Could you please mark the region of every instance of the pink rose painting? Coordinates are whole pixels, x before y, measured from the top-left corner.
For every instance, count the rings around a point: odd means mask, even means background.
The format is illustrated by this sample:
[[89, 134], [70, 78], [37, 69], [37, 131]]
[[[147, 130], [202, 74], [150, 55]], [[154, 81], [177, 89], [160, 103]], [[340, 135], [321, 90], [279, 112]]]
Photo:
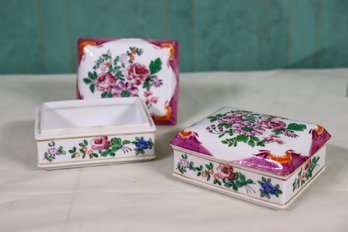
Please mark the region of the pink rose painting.
[[218, 168], [217, 169], [217, 173], [219, 177], [220, 178], [224, 180], [233, 180], [235, 176], [235, 174], [233, 170], [233, 167], [228, 165], [223, 164], [219, 164]]
[[102, 92], [106, 91], [110, 91], [115, 84], [116, 82], [115, 78], [112, 74], [108, 72], [109, 73], [104, 73], [100, 74], [96, 80], [95, 81], [95, 86], [97, 90]]
[[283, 129], [287, 126], [285, 122], [279, 120], [267, 119], [260, 119], [258, 122], [260, 125], [266, 129], [278, 130], [282, 130]]
[[139, 63], [135, 63], [133, 64], [128, 66], [127, 71], [127, 80], [128, 80], [135, 85], [138, 85], [136, 86], [143, 84], [149, 76], [150, 73], [148, 69], [145, 65]]
[[110, 145], [110, 141], [109, 141], [107, 136], [98, 136], [93, 139], [92, 140], [92, 149], [96, 151], [101, 150], [107, 149]]

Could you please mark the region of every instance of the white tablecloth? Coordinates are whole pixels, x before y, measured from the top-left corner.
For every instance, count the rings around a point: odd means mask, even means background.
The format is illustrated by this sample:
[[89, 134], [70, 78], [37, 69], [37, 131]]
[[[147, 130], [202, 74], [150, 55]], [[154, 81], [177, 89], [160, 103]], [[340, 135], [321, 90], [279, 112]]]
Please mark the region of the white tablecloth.
[[[345, 95], [347, 90], [348, 69], [333, 69], [335, 70], [246, 72], [225, 72], [182, 74], [180, 78], [179, 121], [177, 127], [159, 126], [156, 135], [156, 160], [149, 162], [53, 171], [43, 171], [36, 167], [36, 146], [34, 138], [34, 107], [47, 101], [75, 99], [75, 75], [26, 75], [0, 76], [0, 232], [23, 231], [69, 231], [73, 232], [106, 231], [240, 231], [294, 231], [348, 231], [348, 139], [346, 134], [348, 130], [348, 99]], [[327, 154], [327, 170], [287, 210], [278, 211], [269, 209], [181, 182], [172, 177], [173, 163], [172, 153], [168, 143], [175, 133], [224, 105], [232, 106], [255, 111], [279, 115], [324, 125], [333, 136], [329, 143]]]

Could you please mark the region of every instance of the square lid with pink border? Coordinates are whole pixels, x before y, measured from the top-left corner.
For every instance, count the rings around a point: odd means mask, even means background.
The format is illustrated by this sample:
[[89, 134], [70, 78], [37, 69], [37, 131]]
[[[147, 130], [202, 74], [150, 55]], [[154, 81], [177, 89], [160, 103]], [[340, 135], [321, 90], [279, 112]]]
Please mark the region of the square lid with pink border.
[[170, 143], [174, 149], [197, 153], [203, 157], [208, 157], [225, 162], [229, 162], [236, 165], [262, 171], [281, 176], [288, 176], [325, 145], [331, 136], [322, 126], [314, 124], [292, 120], [286, 118], [257, 113], [230, 107], [223, 107], [214, 113], [182, 131], [177, 134]]
[[110, 98], [119, 97], [138, 97], [144, 100], [150, 113], [156, 124], [166, 124], [172, 125], [176, 124], [177, 118], [178, 87], [179, 85], [179, 42], [174, 40], [134, 39], [126, 39], [110, 38], [106, 39], [94, 38], [82, 38], [78, 40], [78, 61], [77, 84], [77, 99], [84, 99]]

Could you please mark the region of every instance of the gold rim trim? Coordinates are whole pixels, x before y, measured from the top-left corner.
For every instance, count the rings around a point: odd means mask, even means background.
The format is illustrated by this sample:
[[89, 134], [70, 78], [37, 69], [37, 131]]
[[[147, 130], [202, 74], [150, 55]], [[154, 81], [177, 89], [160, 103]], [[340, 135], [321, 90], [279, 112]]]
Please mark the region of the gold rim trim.
[[206, 185], [211, 186], [212, 189], [220, 189], [226, 192], [250, 198], [272, 204], [282, 206], [286, 206], [293, 200], [298, 196], [315, 180], [326, 168], [326, 166], [323, 166], [311, 179], [302, 186], [300, 190], [296, 193], [287, 201], [283, 204], [274, 202], [261, 198], [249, 195], [245, 193], [237, 192], [227, 188], [220, 186], [212, 184], [211, 183], [196, 179], [182, 174], [175, 171], [173, 171], [174, 176], [176, 175], [186, 179]]
[[[285, 181], [289, 179], [294, 175], [306, 164], [308, 160], [307, 160], [293, 171], [292, 173], [282, 178], [278, 175], [268, 173], [260, 170], [247, 167], [223, 160], [219, 160], [206, 155], [203, 155], [197, 152], [193, 152], [189, 150], [183, 149], [172, 145], [173, 150], [178, 152], [182, 152], [202, 159], [224, 164], [238, 168], [242, 170], [244, 170], [259, 174], [276, 179], [280, 180]], [[326, 145], [324, 145], [312, 156], [308, 158], [312, 158], [316, 156], [322, 149], [326, 147]]]

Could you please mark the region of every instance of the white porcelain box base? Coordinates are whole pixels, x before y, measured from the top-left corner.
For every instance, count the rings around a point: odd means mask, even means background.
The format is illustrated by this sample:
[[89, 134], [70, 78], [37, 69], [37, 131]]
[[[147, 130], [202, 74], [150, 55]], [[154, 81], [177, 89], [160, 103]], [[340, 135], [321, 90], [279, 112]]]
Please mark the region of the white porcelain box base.
[[36, 130], [35, 136], [37, 141], [38, 159], [38, 167], [46, 169], [68, 168], [97, 165], [101, 165], [124, 162], [142, 161], [154, 159], [155, 126], [142, 100], [137, 98], [121, 98], [117, 99], [79, 100], [46, 103], [38, 109], [37, 113]]
[[212, 158], [207, 157], [203, 157], [193, 152], [174, 147], [174, 171], [173, 175], [183, 181], [244, 200], [275, 209], [282, 209], [288, 207], [325, 169], [325, 162], [326, 146], [321, 148], [318, 152], [291, 174], [282, 178], [278, 176], [247, 168], [220, 162]]

